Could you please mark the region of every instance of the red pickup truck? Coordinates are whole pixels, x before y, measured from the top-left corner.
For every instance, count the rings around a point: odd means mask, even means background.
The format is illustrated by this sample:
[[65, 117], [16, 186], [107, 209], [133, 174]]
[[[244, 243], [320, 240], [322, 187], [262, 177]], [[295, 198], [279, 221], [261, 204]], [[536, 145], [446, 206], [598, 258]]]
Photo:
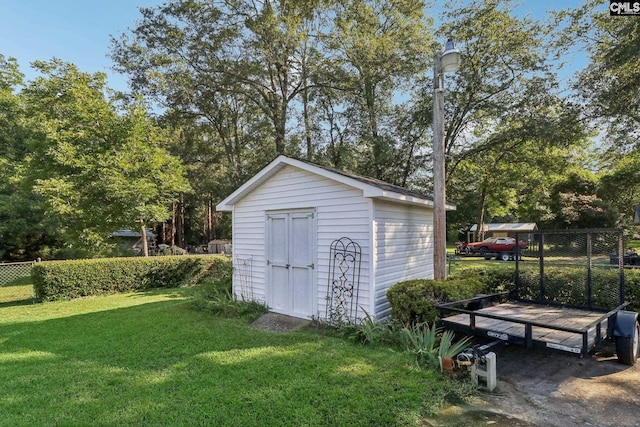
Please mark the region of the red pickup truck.
[[500, 258], [509, 259], [516, 251], [516, 244], [518, 244], [522, 250], [527, 248], [527, 243], [523, 241], [516, 243], [516, 239], [509, 237], [498, 237], [496, 238], [488, 238], [480, 242], [468, 243], [461, 248], [461, 252], [469, 254], [479, 254], [483, 256], [490, 256], [490, 254], [497, 254]]

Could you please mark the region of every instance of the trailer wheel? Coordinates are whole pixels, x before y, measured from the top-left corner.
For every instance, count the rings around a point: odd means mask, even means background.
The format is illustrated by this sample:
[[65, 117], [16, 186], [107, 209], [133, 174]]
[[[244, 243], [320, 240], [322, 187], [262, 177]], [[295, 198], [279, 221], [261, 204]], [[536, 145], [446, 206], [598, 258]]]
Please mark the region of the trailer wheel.
[[619, 336], [616, 339], [616, 351], [619, 362], [626, 365], [633, 366], [637, 360], [640, 350], [640, 323], [635, 322], [634, 332], [632, 336], [627, 337]]
[[503, 252], [501, 252], [499, 258], [500, 256], [500, 260], [505, 261], [509, 261], [510, 257], [509, 253]]

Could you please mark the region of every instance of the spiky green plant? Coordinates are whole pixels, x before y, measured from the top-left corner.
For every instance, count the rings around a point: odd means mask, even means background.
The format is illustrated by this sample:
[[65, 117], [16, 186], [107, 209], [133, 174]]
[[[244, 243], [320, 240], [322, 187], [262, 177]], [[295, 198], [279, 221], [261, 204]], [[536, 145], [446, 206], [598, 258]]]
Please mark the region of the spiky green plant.
[[466, 337], [456, 342], [454, 341], [455, 337], [455, 333], [449, 330], [445, 330], [440, 337], [440, 342], [438, 348], [438, 358], [439, 364], [441, 371], [443, 368], [443, 359], [447, 357], [453, 358], [468, 346], [471, 342], [471, 337]]

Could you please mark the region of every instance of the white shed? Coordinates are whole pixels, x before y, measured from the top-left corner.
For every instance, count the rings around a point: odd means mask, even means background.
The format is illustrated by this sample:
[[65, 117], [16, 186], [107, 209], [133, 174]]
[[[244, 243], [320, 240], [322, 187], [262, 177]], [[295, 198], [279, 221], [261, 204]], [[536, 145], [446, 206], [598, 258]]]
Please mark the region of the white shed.
[[386, 296], [387, 289], [397, 282], [419, 278], [433, 278], [433, 202], [431, 197], [377, 180], [282, 156], [280, 156], [216, 206], [219, 211], [231, 211], [234, 271], [233, 290], [236, 297], [263, 302], [274, 312], [301, 318], [312, 318], [333, 321], [351, 321], [365, 316], [365, 312], [378, 318], [386, 318], [390, 309]]

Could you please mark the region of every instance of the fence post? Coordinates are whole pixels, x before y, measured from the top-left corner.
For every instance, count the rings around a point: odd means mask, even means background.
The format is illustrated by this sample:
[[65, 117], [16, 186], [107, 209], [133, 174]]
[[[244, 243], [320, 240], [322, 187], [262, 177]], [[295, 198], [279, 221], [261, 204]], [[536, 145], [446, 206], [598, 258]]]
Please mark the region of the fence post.
[[539, 282], [539, 292], [538, 299], [539, 303], [544, 303], [545, 288], [544, 281], [544, 244], [545, 240], [543, 231], [540, 232], [539, 255], [539, 275], [540, 273]]
[[587, 305], [589, 309], [593, 309], [593, 299], [592, 292], [593, 294], [592, 281], [592, 253], [593, 249], [592, 242], [592, 233], [588, 232], [586, 237], [587, 237], [586, 243], [587, 247]]
[[624, 290], [625, 286], [624, 269], [624, 259], [625, 251], [623, 239], [623, 230], [619, 228], [618, 233], [618, 260], [619, 282], [619, 305], [624, 304], [625, 300]]

